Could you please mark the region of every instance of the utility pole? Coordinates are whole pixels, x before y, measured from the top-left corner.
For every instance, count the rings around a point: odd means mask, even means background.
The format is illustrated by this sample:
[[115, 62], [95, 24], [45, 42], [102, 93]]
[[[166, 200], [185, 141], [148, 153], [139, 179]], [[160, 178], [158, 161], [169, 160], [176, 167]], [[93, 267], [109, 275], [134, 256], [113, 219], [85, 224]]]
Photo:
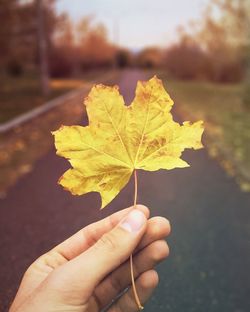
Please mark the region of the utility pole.
[[116, 70], [118, 66], [118, 56], [119, 44], [120, 30], [120, 26], [118, 18], [113, 20], [113, 40], [115, 48], [116, 49], [118, 49], [115, 54], [114, 56], [113, 65], [113, 69]]
[[[245, 26], [247, 31], [246, 35], [245, 50], [246, 71], [245, 74], [245, 82], [243, 98], [243, 102], [245, 106], [249, 111], [250, 109], [250, 27], [250, 14], [248, 14], [246, 20]], [[249, 1], [245, 3], [247, 12], [249, 12], [250, 7], [250, 3]]]
[[39, 60], [40, 80], [42, 93], [45, 97], [46, 96], [50, 93], [49, 78], [48, 64], [47, 51], [47, 43], [45, 34], [44, 23], [44, 15], [43, 4], [43, 0], [36, 0], [37, 10], [37, 28], [38, 46]]
[[119, 46], [120, 42], [119, 43], [120, 39], [120, 20], [117, 18], [116, 17], [113, 21], [113, 40], [115, 44], [115, 45]]

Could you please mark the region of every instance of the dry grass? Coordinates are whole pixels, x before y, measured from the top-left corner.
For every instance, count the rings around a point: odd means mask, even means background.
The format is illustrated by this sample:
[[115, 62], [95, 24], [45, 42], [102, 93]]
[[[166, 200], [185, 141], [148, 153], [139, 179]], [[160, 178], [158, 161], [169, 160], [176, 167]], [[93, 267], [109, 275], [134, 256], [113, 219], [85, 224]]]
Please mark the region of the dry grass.
[[205, 82], [189, 81], [178, 81], [164, 78], [167, 88], [177, 104], [176, 106], [183, 118], [193, 120], [201, 119], [205, 121], [205, 143], [211, 156], [217, 158], [229, 174], [235, 177], [243, 190], [250, 191], [250, 111], [243, 105], [243, 85], [239, 84], [232, 84], [222, 85]]
[[26, 74], [20, 77], [12, 77], [2, 74], [0, 76], [0, 123], [3, 123], [15, 117], [32, 109], [42, 105], [47, 101], [57, 97], [69, 91], [80, 87], [85, 86], [98, 77], [104, 72], [98, 72], [88, 73], [81, 78], [83, 79], [53, 79], [50, 81], [51, 91], [50, 95], [48, 97], [44, 97], [41, 93], [40, 88], [39, 81], [38, 77], [34, 74]]

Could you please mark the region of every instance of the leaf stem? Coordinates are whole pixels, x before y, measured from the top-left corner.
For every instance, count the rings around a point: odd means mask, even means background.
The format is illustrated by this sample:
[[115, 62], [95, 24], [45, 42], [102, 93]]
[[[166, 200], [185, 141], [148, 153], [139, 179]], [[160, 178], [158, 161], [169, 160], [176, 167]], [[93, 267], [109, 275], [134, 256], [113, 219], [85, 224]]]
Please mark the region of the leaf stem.
[[[143, 310], [144, 308], [141, 304], [139, 297], [137, 293], [134, 276], [133, 263], [133, 257], [131, 253], [130, 258], [130, 267], [131, 275], [132, 287], [135, 299], [137, 305], [139, 310]], [[138, 185], [137, 172], [138, 171], [134, 170], [134, 209], [136, 206], [137, 201]]]
[[137, 201], [138, 187], [138, 183], [137, 172], [135, 168], [134, 173], [134, 208], [136, 207]]

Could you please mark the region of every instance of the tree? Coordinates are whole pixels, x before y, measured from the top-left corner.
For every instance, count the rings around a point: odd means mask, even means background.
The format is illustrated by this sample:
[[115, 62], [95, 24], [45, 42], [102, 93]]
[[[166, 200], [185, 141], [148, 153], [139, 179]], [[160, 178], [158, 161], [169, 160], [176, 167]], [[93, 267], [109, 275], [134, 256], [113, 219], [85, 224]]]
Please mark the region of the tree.
[[49, 56], [50, 64], [50, 74], [54, 77], [60, 77], [69, 76], [73, 73], [77, 75], [79, 66], [79, 59], [80, 55], [77, 54], [77, 49], [75, 43], [74, 26], [72, 22], [67, 14], [63, 14], [58, 21], [56, 32], [54, 37], [53, 48], [50, 52], [50, 58]]
[[37, 10], [37, 21], [38, 43], [39, 59], [40, 77], [42, 94], [46, 96], [50, 93], [49, 81], [48, 63], [47, 44], [45, 32], [44, 13], [43, 3], [42, 5], [42, 0], [36, 0]]
[[160, 48], [154, 47], [148, 47], [144, 49], [137, 55], [136, 62], [138, 65], [147, 68], [158, 67], [162, 64], [163, 56], [163, 52]]
[[248, 40], [248, 32], [250, 28], [250, 15], [249, 0], [212, 0], [205, 10], [201, 20], [191, 24], [192, 36], [189, 31], [182, 30], [180, 33], [180, 40], [176, 45], [167, 50], [167, 55], [166, 59], [168, 68], [176, 73], [178, 77], [204, 78], [218, 82], [237, 82], [243, 80], [245, 73], [245, 53]]
[[203, 23], [200, 31], [198, 32], [197, 37], [202, 46], [206, 51], [211, 60], [211, 68], [213, 72], [213, 80], [220, 81], [238, 81], [244, 78], [244, 53], [248, 38], [248, 33], [250, 22], [250, 17], [249, 0], [213, 0], [206, 9], [203, 16]]
[[16, 0], [2, 0], [0, 3], [0, 18], [1, 22], [0, 33], [0, 47], [1, 45], [0, 54], [0, 65], [4, 65], [8, 62], [8, 58], [10, 51], [10, 37], [12, 30], [12, 24], [14, 23], [15, 15]]
[[78, 52], [81, 56], [80, 60], [81, 66], [84, 69], [96, 67], [110, 66], [113, 64], [113, 60], [115, 56], [116, 51], [116, 47], [110, 43], [107, 37], [107, 31], [104, 25], [100, 23], [94, 23], [93, 18], [89, 16], [82, 19], [77, 26], [77, 40]]
[[46, 57], [53, 48], [53, 37], [57, 26], [58, 18], [54, 6], [54, 0], [1, 0], [0, 5], [0, 16], [1, 20], [0, 35], [0, 42], [1, 46], [0, 57], [1, 66], [6, 69], [11, 74], [16, 74], [21, 71], [40, 68], [42, 85], [42, 90], [44, 94], [48, 94], [48, 79]]
[[174, 76], [181, 79], [199, 79], [208, 78], [209, 72], [208, 58], [206, 54], [202, 48], [189, 36], [183, 35], [179, 42], [177, 44], [173, 45], [167, 49], [166, 54], [165, 60], [165, 64], [169, 72]]

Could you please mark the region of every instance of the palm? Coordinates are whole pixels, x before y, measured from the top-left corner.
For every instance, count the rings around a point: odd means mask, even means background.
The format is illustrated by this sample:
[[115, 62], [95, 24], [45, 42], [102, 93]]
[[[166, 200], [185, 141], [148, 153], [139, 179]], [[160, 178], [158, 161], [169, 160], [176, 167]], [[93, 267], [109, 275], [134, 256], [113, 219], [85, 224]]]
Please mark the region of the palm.
[[[89, 311], [99, 311], [112, 303], [115, 298], [130, 285], [131, 281], [129, 261], [123, 263], [98, 283], [94, 290], [88, 290], [88, 286], [71, 279], [71, 274], [65, 275], [65, 272], [72, 270], [74, 263], [78, 256], [84, 253], [99, 240], [102, 235], [116, 225], [127, 210], [118, 213], [93, 225], [88, 226], [44, 255], [34, 262], [26, 272], [11, 311], [16, 311], [15, 308], [23, 304], [27, 298], [39, 296], [40, 291], [47, 285], [52, 292], [55, 288], [59, 293], [63, 294], [60, 298], [59, 306], [67, 306], [70, 310], [78, 312]], [[164, 218], [157, 217], [149, 220], [147, 229], [135, 252], [134, 259], [134, 270], [140, 297], [146, 296], [150, 293], [157, 283], [157, 274], [153, 271], [148, 271], [166, 256], [167, 252], [166, 243], [160, 240], [167, 235], [170, 230], [169, 225]], [[121, 298], [108, 310], [111, 312], [118, 310], [118, 305], [132, 307], [135, 305], [132, 291], [130, 290], [123, 294]], [[136, 309], [129, 309], [128, 311], [136, 311]]]

